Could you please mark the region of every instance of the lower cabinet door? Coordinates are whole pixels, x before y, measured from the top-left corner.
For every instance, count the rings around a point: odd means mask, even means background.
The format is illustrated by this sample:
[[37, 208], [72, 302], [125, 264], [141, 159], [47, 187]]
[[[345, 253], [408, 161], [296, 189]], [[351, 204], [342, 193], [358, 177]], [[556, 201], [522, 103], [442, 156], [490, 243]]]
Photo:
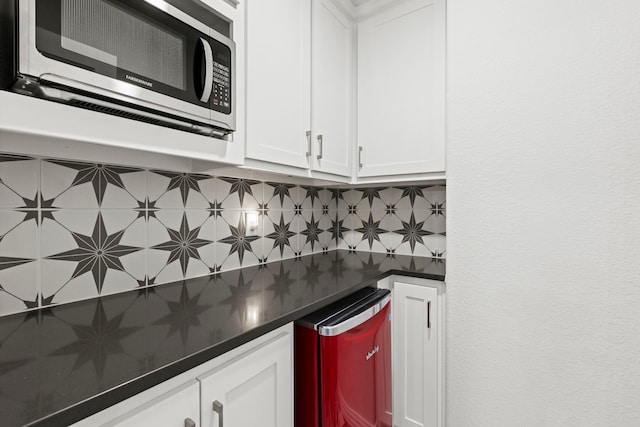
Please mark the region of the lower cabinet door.
[[292, 334], [284, 333], [279, 336], [199, 377], [201, 384], [201, 415], [202, 425], [208, 427], [241, 427], [248, 426], [275, 427], [293, 427]]
[[108, 422], [92, 424], [107, 427], [155, 427], [159, 426], [174, 427], [200, 427], [199, 416], [199, 384], [196, 380], [192, 380], [184, 385], [162, 395]]
[[395, 282], [393, 292], [393, 335], [394, 409], [393, 418], [395, 427], [439, 427], [441, 423], [440, 404], [440, 385], [439, 368], [441, 323], [439, 319], [439, 310], [438, 289], [431, 287]]

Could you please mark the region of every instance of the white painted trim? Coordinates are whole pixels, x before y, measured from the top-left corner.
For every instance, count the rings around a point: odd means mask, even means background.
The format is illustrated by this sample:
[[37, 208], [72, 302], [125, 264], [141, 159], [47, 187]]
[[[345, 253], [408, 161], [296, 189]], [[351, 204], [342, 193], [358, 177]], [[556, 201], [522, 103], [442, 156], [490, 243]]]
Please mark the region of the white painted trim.
[[356, 22], [360, 21], [376, 14], [384, 10], [392, 7], [406, 0], [369, 0], [356, 8], [356, 12], [355, 17]]
[[353, 2], [349, 0], [331, 0], [332, 3], [348, 18], [352, 21], [354, 21], [357, 15], [357, 6], [353, 4]]
[[359, 5], [355, 4], [352, 0], [331, 0], [336, 6], [339, 9], [350, 19], [355, 23], [372, 16], [383, 10], [394, 6], [406, 0], [369, 0]]
[[272, 181], [284, 183], [289, 183], [299, 185], [305, 185], [337, 187], [345, 183], [336, 182], [332, 180], [333, 176], [327, 179], [324, 179], [318, 176], [312, 177], [308, 175], [301, 176], [266, 170], [259, 170], [254, 168], [240, 167], [233, 167], [211, 168], [211, 163], [207, 162], [200, 163], [196, 161], [191, 170], [195, 172], [206, 173], [218, 176], [225, 176], [237, 178], [253, 179], [261, 181]]
[[438, 172], [434, 173], [415, 174], [399, 175], [378, 176], [370, 177], [359, 177], [351, 181], [351, 184], [356, 185], [361, 185], [382, 184], [386, 183], [401, 184], [406, 183], [408, 184], [423, 181], [433, 183], [433, 181], [444, 182], [446, 181], [446, 175], [443, 173]]

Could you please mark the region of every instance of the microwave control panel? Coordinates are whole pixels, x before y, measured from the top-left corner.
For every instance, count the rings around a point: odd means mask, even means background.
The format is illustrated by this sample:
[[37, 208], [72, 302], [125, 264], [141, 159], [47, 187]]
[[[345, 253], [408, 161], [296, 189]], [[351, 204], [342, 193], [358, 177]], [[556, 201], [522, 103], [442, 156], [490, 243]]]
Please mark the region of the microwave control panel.
[[225, 46], [223, 50], [218, 51], [214, 53], [213, 68], [213, 84], [211, 101], [213, 110], [228, 114], [231, 112], [231, 82], [231, 55]]

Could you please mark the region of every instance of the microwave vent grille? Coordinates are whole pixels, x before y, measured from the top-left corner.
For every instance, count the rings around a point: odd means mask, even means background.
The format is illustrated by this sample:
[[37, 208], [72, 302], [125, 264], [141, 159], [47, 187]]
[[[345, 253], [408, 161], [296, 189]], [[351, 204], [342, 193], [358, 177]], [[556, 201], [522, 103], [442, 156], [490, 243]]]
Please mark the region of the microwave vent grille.
[[142, 115], [105, 106], [85, 101], [79, 100], [72, 100], [68, 103], [74, 106], [83, 108], [108, 114], [117, 116], [136, 120], [141, 121], [152, 124], [161, 124], [160, 120], [149, 117]]

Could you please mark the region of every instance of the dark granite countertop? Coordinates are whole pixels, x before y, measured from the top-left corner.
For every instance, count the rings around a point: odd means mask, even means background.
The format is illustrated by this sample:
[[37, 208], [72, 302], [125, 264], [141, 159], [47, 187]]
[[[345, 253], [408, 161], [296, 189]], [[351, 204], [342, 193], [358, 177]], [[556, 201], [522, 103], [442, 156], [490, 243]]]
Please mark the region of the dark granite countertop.
[[392, 273], [444, 281], [445, 261], [430, 258], [360, 252], [332, 251], [328, 253], [310, 255], [168, 284], [0, 318], [0, 413], [2, 426], [63, 426], [77, 421], [190, 369], [278, 327], [302, 317]]

